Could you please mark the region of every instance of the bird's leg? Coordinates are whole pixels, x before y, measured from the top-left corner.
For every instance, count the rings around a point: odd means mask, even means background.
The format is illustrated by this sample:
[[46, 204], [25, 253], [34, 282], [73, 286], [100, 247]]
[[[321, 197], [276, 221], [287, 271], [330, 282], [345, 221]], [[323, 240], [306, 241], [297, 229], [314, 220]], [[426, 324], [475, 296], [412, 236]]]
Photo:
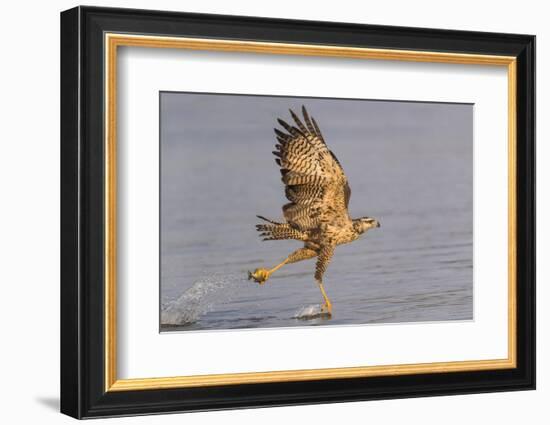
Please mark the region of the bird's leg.
[[317, 282], [321, 291], [322, 295], [324, 299], [324, 303], [321, 307], [321, 311], [329, 315], [332, 315], [332, 304], [325, 291], [322, 281], [318, 280], [320, 281]]
[[332, 314], [332, 304], [325, 291], [323, 284], [323, 276], [331, 259], [336, 245], [328, 244], [327, 245], [323, 245], [319, 251], [316, 267], [315, 278], [319, 286], [321, 292], [324, 299], [324, 303], [321, 307], [322, 313], [328, 314], [330, 317]]
[[271, 269], [262, 268], [258, 268], [253, 272], [248, 271], [248, 280], [252, 279], [261, 285], [265, 283], [272, 274], [280, 268], [289, 262], [289, 257], [282, 262]]
[[261, 285], [267, 281], [267, 280], [273, 273], [286, 264], [288, 264], [304, 260], [315, 257], [317, 254], [317, 252], [311, 249], [307, 248], [302, 248], [295, 251], [291, 254], [282, 262], [271, 269], [262, 268], [258, 268], [253, 272], [248, 272], [248, 279], [252, 281], [252, 279]]

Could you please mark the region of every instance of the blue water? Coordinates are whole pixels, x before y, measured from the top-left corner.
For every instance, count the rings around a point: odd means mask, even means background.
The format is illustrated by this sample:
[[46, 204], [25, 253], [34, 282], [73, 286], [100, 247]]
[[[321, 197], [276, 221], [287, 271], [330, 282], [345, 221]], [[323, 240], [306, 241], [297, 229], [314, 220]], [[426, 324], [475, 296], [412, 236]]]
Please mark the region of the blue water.
[[[455, 320], [472, 320], [473, 306], [472, 106], [468, 105], [229, 96], [164, 93], [161, 100], [161, 330], [193, 330]], [[304, 103], [316, 118], [330, 147], [340, 159], [352, 188], [350, 211], [352, 217], [368, 215], [377, 218], [382, 224], [351, 244], [338, 247], [325, 276], [325, 287], [333, 303], [333, 317], [329, 320], [316, 314], [323, 299], [313, 278], [315, 260], [283, 266], [263, 287], [247, 279], [247, 271], [260, 267], [272, 267], [301, 245], [295, 241], [262, 242], [255, 231], [256, 214], [280, 220], [285, 199], [279, 173], [271, 153], [275, 141], [272, 131], [277, 116], [288, 118], [288, 107], [298, 109]]]

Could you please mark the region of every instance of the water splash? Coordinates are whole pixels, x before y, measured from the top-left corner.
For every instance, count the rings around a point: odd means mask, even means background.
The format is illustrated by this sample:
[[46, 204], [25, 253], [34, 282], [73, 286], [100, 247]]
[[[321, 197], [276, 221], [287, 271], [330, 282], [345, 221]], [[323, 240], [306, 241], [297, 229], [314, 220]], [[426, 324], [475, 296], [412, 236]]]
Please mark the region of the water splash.
[[237, 286], [246, 281], [242, 274], [230, 274], [214, 273], [216, 274], [206, 275], [198, 279], [190, 288], [185, 291], [176, 299], [163, 305], [161, 309], [161, 324], [166, 325], [183, 326], [193, 324], [202, 316], [209, 312], [216, 306], [230, 301], [235, 295]]
[[322, 310], [322, 304], [315, 304], [303, 306], [297, 311], [293, 317], [294, 319], [303, 320], [322, 319], [326, 319], [330, 318], [330, 314]]

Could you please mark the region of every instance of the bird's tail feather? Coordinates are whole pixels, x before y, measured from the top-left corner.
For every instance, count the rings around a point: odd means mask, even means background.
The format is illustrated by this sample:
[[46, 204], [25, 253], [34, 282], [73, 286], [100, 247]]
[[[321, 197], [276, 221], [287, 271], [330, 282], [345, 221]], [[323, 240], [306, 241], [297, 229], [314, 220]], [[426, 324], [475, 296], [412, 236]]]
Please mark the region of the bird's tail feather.
[[285, 240], [289, 239], [300, 240], [304, 241], [308, 237], [304, 233], [299, 230], [292, 228], [289, 224], [285, 223], [280, 223], [273, 221], [261, 216], [256, 216], [259, 218], [271, 224], [260, 224], [256, 225], [256, 230], [260, 232], [260, 236], [263, 237], [263, 241], [270, 240]]
[[282, 223], [276, 222], [267, 218], [264, 217], [260, 215], [257, 215], [256, 217], [262, 220], [272, 224], [275, 225], [280, 225], [284, 223]]

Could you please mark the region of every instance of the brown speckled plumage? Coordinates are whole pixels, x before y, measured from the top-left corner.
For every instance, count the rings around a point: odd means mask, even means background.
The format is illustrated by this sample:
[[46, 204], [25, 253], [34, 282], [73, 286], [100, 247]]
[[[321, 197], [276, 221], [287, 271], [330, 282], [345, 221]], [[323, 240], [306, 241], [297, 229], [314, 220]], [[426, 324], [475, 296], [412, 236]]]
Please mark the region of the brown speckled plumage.
[[295, 239], [304, 242], [304, 248], [298, 249], [285, 260], [285, 264], [317, 257], [315, 278], [320, 283], [334, 252], [336, 246], [356, 240], [360, 234], [373, 227], [379, 227], [379, 223], [374, 218], [366, 217], [352, 220], [348, 213], [348, 208], [351, 192], [344, 170], [334, 154], [328, 147], [315, 120], [302, 106], [303, 121], [290, 109], [290, 113], [294, 121], [293, 126], [279, 118], [278, 122], [285, 131], [275, 128], [277, 143], [274, 153], [276, 162], [280, 167], [286, 197], [290, 202], [283, 206], [283, 215], [286, 222], [281, 223], [257, 216], [269, 224], [260, 224], [256, 226], [265, 240]]

